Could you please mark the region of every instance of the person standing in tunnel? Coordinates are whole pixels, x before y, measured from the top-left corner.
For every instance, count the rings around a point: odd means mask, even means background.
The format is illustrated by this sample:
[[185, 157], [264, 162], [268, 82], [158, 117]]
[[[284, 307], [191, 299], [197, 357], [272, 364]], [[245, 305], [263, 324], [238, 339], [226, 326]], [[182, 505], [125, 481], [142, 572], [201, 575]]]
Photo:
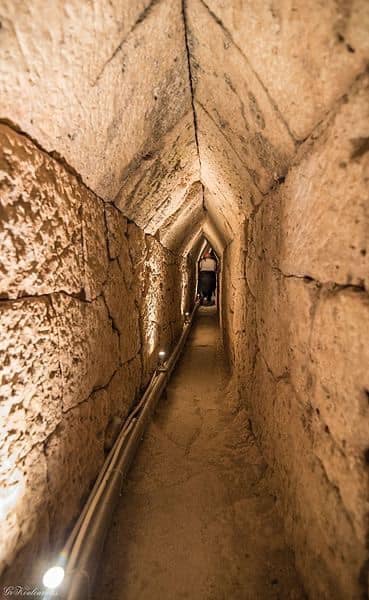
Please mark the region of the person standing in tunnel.
[[202, 304], [206, 303], [211, 305], [212, 296], [215, 291], [216, 287], [216, 283], [217, 261], [215, 257], [213, 252], [206, 252], [202, 258], [199, 263], [199, 284], [198, 284], [201, 303]]

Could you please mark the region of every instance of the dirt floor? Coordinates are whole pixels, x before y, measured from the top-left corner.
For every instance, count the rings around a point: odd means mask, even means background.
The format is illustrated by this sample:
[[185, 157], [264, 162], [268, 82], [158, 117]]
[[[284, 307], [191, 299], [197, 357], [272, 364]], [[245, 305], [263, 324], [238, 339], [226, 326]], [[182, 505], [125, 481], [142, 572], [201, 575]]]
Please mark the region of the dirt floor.
[[215, 308], [201, 308], [181, 359], [142, 443], [126, 484], [106, 544], [95, 590], [95, 600], [233, 600], [300, 599], [305, 598], [293, 565], [293, 556], [284, 543], [283, 526], [276, 512], [275, 498], [270, 489], [268, 470], [256, 446], [244, 412], [237, 411], [227, 392], [227, 371], [220, 344]]

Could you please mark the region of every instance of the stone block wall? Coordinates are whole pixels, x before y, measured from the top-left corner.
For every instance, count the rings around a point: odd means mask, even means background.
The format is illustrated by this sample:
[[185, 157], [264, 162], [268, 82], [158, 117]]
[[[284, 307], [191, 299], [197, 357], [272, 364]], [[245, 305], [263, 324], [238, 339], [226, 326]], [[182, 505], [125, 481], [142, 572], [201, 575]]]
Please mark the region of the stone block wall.
[[[240, 400], [248, 408], [254, 432], [275, 475], [278, 504], [285, 519], [287, 536], [295, 551], [297, 564], [310, 598], [358, 599], [365, 597], [367, 587], [369, 483], [368, 476], [369, 422], [368, 335], [369, 328], [368, 263], [369, 87], [367, 74], [357, 80], [328, 117], [300, 147], [286, 178], [265, 195], [226, 250], [224, 267], [228, 277], [228, 336]], [[240, 285], [245, 287], [244, 295], [240, 294]]]
[[79, 511], [105, 458], [104, 444], [109, 424], [114, 417], [125, 418], [141, 389], [148, 381], [157, 361], [157, 353], [162, 347], [169, 352], [180, 333], [182, 325], [180, 275], [181, 259], [131, 222], [112, 204], [105, 202], [89, 190], [67, 165], [44, 152], [26, 136], [5, 125], [1, 125], [0, 185], [1, 195], [0, 270], [0, 309], [1, 333], [0, 402], [3, 426], [1, 433], [1, 542], [0, 563], [4, 581], [20, 584], [20, 572], [25, 583], [39, 582], [45, 553], [59, 549]]

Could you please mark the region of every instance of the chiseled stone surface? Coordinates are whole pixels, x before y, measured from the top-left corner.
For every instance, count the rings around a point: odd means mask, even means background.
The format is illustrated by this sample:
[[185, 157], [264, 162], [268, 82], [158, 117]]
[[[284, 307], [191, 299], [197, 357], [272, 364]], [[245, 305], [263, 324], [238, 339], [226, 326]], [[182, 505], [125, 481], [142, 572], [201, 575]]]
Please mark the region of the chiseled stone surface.
[[[202, 123], [203, 111], [211, 122], [210, 127], [215, 127], [224, 147], [229, 145], [236, 157], [261, 191], [266, 191], [272, 182], [285, 172], [290, 158], [295, 149], [295, 144], [264, 88], [237, 47], [231, 43], [220, 25], [211, 15], [201, 0], [190, 0], [187, 5], [189, 25], [189, 35], [194, 81], [194, 102], [203, 110], [198, 112], [198, 119], [204, 140], [200, 139], [200, 160], [201, 158], [202, 144], [207, 145], [206, 125]], [[222, 163], [217, 161], [217, 169], [222, 170]]]
[[[301, 150], [284, 183], [267, 196], [248, 223], [248, 242], [241, 245], [238, 261], [247, 252], [246, 281], [255, 316], [256, 333], [249, 327], [245, 328], [244, 339], [253, 358], [249, 382], [240, 389], [250, 411], [253, 428], [268, 462], [274, 465], [277, 487], [282, 491], [280, 506], [286, 520], [287, 533], [295, 549], [298, 567], [303, 575], [306, 588], [311, 597], [362, 598], [365, 575], [368, 498], [367, 452], [369, 435], [368, 422], [368, 356], [366, 334], [369, 324], [369, 304], [367, 292], [367, 261], [366, 248], [369, 219], [367, 208], [367, 155], [365, 151], [368, 132], [366, 119], [368, 94], [366, 77], [359, 79], [346, 99]], [[232, 323], [234, 354], [244, 353], [243, 345], [235, 335], [241, 320]], [[236, 285], [231, 294], [232, 314], [237, 314]], [[228, 279], [236, 272], [234, 267], [227, 266]]]
[[364, 70], [369, 53], [368, 35], [369, 25], [369, 8], [367, 2], [360, 0], [349, 2], [337, 2], [329, 0], [323, 3], [318, 0], [302, 0], [292, 3], [288, 0], [279, 0], [269, 3], [259, 0], [247, 4], [247, 10], [242, 2], [235, 0], [200, 0], [213, 13], [212, 20], [218, 19], [227, 33], [229, 45], [237, 44], [245, 62], [255, 73], [298, 139], [305, 138], [330, 109], [335, 100], [344, 94], [357, 75]]
[[369, 175], [369, 155], [366, 151], [369, 137], [369, 77], [365, 76], [359, 80], [333, 117], [323, 124], [323, 130], [311, 150], [308, 144], [300, 150], [307, 153], [296, 167], [292, 168], [282, 189], [280, 212], [283, 217], [283, 238], [281, 242], [280, 266], [284, 272], [311, 276], [321, 281], [332, 281], [342, 284], [364, 285], [369, 289], [369, 258], [368, 235], [369, 211], [368, 197]]
[[140, 336], [139, 321], [140, 317], [134, 295], [128, 289], [125, 282], [122, 271], [117, 260], [110, 262], [107, 282], [104, 291], [104, 296], [109, 313], [109, 315], [112, 320], [114, 328], [118, 331], [119, 337], [120, 357], [120, 361], [124, 363], [134, 358], [140, 352]]
[[83, 191], [75, 178], [55, 161], [41, 151], [24, 136], [19, 135], [7, 126], [0, 125], [0, 187], [1, 193], [0, 202], [1, 218], [0, 241], [0, 296], [12, 298], [23, 295], [43, 294], [58, 290], [63, 290], [69, 293], [79, 293], [83, 285], [83, 260], [81, 210], [81, 203], [85, 199]]
[[61, 424], [48, 439], [45, 449], [48, 473], [48, 482], [50, 497], [49, 513], [50, 517], [51, 543], [52, 547], [59, 547], [65, 537], [66, 529], [78, 515], [81, 509], [89, 491], [104, 460], [104, 442], [105, 432], [109, 419], [109, 410], [108, 395], [106, 390], [100, 390], [95, 392], [82, 403], [70, 409], [65, 415]]
[[1, 329], [0, 350], [1, 358], [0, 400], [2, 429], [0, 433], [1, 469], [3, 475], [31, 450], [34, 445], [39, 444], [54, 430], [61, 418], [60, 392], [62, 385], [59, 357], [59, 347], [56, 315], [49, 298], [42, 297], [16, 302], [0, 302], [0, 324]]
[[[1, 481], [2, 518], [1, 523], [1, 548], [0, 565], [1, 571], [6, 570], [1, 583], [14, 586], [24, 584], [31, 586], [39, 583], [45, 568], [45, 558], [49, 549], [49, 517], [48, 508], [49, 492], [47, 466], [42, 444], [35, 444], [31, 450], [8, 471], [5, 484]], [[4, 463], [2, 458], [2, 468]]]
[[103, 387], [107, 384], [119, 364], [119, 340], [117, 332], [113, 330], [113, 325], [106, 305], [102, 297], [91, 303], [72, 298], [62, 294], [52, 296], [52, 303], [56, 313], [60, 343], [59, 355], [63, 381], [63, 391], [62, 398], [64, 411], [87, 399], [95, 388]]
[[[120, 189], [125, 170], [139, 155], [147, 153], [147, 145], [173, 127], [190, 108], [190, 99], [180, 2], [155, 2], [148, 0], [121, 3], [102, 0], [98, 3], [81, 6], [79, 0], [73, 0], [66, 5], [63, 0], [58, 0], [46, 7], [42, 1], [15, 2], [6, 0], [2, 7], [3, 24], [1, 61], [4, 65], [1, 89], [1, 112], [32, 135], [48, 150], [56, 150], [80, 173], [86, 183], [97, 193], [106, 198], [114, 198]], [[171, 103], [172, 97], [178, 97], [178, 102]], [[39, 44], [35, 43], [36, 38], [43, 41]]]
[[108, 262], [108, 252], [107, 235], [104, 210], [104, 203], [98, 199], [91, 193], [87, 193], [83, 199], [82, 208], [82, 226], [84, 257], [84, 283], [86, 299], [91, 300], [101, 294], [103, 286], [107, 278]]
[[[1, 410], [5, 424], [1, 441], [1, 476], [9, 484], [1, 493], [1, 560], [8, 577], [38, 569], [50, 539], [55, 551], [78, 513], [104, 458], [104, 444], [111, 421], [124, 418], [155, 368], [159, 349], [169, 352], [181, 332], [184, 311], [194, 296], [196, 262], [205, 234], [221, 258], [220, 291], [223, 343], [233, 372], [232, 385], [238, 409], [244, 409], [273, 474], [278, 506], [309, 596], [325, 600], [358, 600], [362, 598], [367, 560], [368, 466], [368, 204], [368, 79], [364, 72], [369, 53], [369, 4], [364, 0], [345, 2], [310, 0], [241, 3], [231, 0], [135, 0], [131, 2], [100, 0], [92, 3], [3, 0], [0, 10], [1, 106], [0, 217]], [[31, 565], [33, 553], [40, 557], [40, 563]]]

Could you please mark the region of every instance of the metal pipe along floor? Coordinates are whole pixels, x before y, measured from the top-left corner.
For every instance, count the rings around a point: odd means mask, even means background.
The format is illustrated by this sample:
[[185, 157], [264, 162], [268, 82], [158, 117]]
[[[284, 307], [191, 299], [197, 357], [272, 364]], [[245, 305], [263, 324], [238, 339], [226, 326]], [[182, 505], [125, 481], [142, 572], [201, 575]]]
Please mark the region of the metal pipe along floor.
[[228, 375], [219, 337], [218, 321], [214, 308], [200, 308], [186, 347], [141, 445], [123, 490], [97, 573], [93, 600], [234, 600], [303, 599], [304, 595], [295, 570], [293, 553], [284, 544], [283, 526], [276, 511], [276, 499], [271, 490], [270, 473], [255, 443], [245, 411], [237, 409], [236, 403], [227, 392]]

